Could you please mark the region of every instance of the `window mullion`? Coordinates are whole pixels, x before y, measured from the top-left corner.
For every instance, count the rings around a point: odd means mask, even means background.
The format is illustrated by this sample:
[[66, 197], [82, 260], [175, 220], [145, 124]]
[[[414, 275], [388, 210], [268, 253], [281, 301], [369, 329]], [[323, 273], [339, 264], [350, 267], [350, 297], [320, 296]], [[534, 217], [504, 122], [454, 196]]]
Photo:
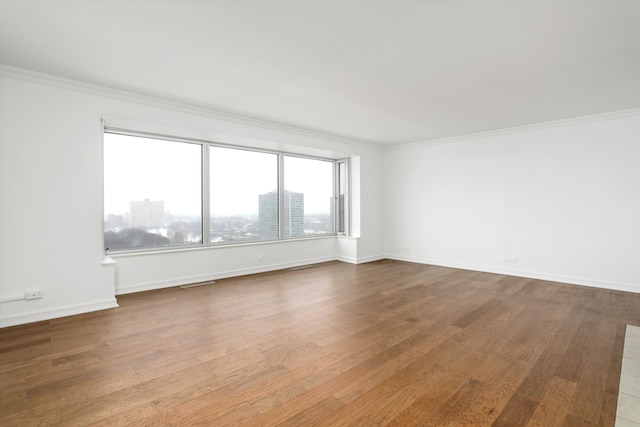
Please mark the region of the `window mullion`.
[[[149, 134], [106, 127], [103, 122], [103, 241], [102, 247], [111, 246], [110, 252], [142, 251], [193, 246], [205, 246], [252, 241], [282, 240], [344, 233], [343, 228], [337, 225], [342, 188], [341, 161], [245, 148], [234, 148], [204, 141]], [[138, 171], [148, 167], [152, 179], [148, 179], [143, 192], [126, 182], [136, 183]], [[159, 155], [170, 168], [158, 169], [159, 163], [148, 155], [158, 149]], [[200, 204], [200, 226], [198, 231], [196, 216], [198, 200]], [[171, 176], [173, 180], [169, 188], [161, 188]], [[194, 193], [200, 177], [201, 193]], [[199, 171], [197, 169], [197, 155], [201, 155]], [[115, 207], [108, 211], [107, 200]], [[234, 181], [240, 184], [234, 193]], [[147, 195], [151, 195], [158, 200], [151, 200]]]
[[210, 214], [210, 171], [209, 166], [210, 162], [209, 153], [209, 144], [202, 144], [202, 195], [201, 199], [202, 207], [202, 243], [204, 247], [210, 244], [210, 225], [211, 221]]
[[349, 176], [350, 172], [349, 165], [349, 159], [344, 159], [336, 162], [336, 172], [335, 179], [337, 180], [336, 191], [336, 216], [335, 220], [336, 224], [336, 234], [348, 236], [350, 227], [350, 183]]
[[284, 239], [284, 207], [285, 203], [284, 174], [284, 155], [279, 153], [278, 158], [278, 239]]
[[344, 174], [345, 186], [343, 207], [344, 234], [348, 236], [351, 234], [351, 164], [348, 158], [344, 160], [345, 169]]
[[340, 207], [340, 167], [338, 162], [333, 162], [333, 212], [330, 213], [333, 215], [333, 234], [338, 234], [339, 228], [338, 221], [339, 223]]

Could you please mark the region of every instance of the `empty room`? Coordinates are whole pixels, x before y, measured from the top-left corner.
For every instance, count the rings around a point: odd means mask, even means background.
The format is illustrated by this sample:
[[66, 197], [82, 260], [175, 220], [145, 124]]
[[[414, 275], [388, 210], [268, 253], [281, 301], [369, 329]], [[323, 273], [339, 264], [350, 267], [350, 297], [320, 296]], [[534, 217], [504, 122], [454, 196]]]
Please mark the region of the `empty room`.
[[174, 0], [0, 0], [0, 426], [537, 426], [640, 427], [640, 2], [636, 1]]

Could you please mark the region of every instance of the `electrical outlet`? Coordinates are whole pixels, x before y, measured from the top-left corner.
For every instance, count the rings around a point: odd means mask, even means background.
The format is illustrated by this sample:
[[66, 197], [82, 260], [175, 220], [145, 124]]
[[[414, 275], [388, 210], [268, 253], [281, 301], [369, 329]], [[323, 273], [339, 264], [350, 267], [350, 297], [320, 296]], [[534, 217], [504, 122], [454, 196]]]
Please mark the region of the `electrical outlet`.
[[25, 292], [25, 299], [28, 300], [39, 299], [43, 297], [43, 294], [42, 289], [32, 289], [34, 290], [29, 290]]
[[504, 261], [505, 264], [516, 264], [517, 260], [515, 257], [513, 258], [505, 258]]

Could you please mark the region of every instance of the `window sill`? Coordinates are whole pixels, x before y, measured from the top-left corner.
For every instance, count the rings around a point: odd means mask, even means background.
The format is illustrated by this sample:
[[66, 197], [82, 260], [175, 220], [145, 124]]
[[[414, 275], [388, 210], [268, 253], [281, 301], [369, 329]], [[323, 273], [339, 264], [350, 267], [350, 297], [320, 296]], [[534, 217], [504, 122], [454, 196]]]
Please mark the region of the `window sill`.
[[116, 264], [116, 261], [109, 256], [105, 256], [101, 262], [102, 266], [111, 266]]
[[114, 258], [122, 258], [140, 256], [146, 256], [156, 254], [181, 253], [184, 252], [216, 250], [227, 248], [235, 248], [252, 246], [275, 245], [294, 242], [333, 239], [356, 239], [358, 238], [347, 236], [334, 235], [327, 235], [306, 237], [290, 238], [278, 240], [258, 241], [210, 245], [201, 245], [188, 247], [162, 248], [155, 250], [123, 251], [117, 252], [111, 252], [103, 259], [103, 265], [110, 260], [115, 263]]

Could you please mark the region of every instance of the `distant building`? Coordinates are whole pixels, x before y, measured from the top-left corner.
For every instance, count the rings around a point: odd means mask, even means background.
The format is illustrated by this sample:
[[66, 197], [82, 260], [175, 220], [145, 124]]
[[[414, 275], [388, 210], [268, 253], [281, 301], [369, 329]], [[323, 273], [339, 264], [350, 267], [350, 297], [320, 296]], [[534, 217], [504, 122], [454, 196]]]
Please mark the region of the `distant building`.
[[133, 228], [154, 229], [166, 227], [166, 218], [164, 201], [150, 201], [148, 198], [143, 201], [129, 201], [129, 227]]
[[128, 216], [126, 215], [108, 214], [107, 219], [105, 222], [105, 230], [117, 230], [126, 227], [128, 224]]
[[304, 193], [299, 193], [286, 191], [284, 202], [285, 207], [284, 212], [284, 237], [300, 236], [304, 235]]
[[[284, 237], [300, 236], [304, 235], [304, 194], [295, 192], [285, 191], [284, 200]], [[278, 195], [277, 190], [266, 194], [259, 195], [259, 224], [260, 238], [267, 239], [278, 239]]]
[[278, 239], [278, 195], [277, 190], [266, 194], [259, 195], [259, 234], [262, 239]]

